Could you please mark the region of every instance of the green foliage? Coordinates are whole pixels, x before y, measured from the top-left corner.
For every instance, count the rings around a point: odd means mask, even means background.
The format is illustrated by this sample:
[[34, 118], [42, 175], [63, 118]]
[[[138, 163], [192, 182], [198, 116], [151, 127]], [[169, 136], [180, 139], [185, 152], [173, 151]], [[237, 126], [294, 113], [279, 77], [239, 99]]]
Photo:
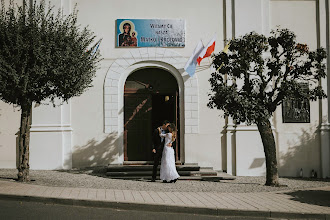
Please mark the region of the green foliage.
[[[209, 94], [209, 100], [208, 107], [223, 110], [226, 116], [230, 116], [238, 122], [245, 122], [249, 124], [267, 120], [271, 117], [277, 106], [281, 104], [284, 99], [289, 98], [314, 100], [327, 97], [319, 84], [319, 80], [326, 76], [324, 60], [326, 57], [326, 53], [324, 49], [320, 48], [315, 51], [309, 51], [307, 45], [297, 43], [295, 34], [287, 29], [279, 29], [272, 31], [270, 37], [266, 37], [262, 35], [252, 32], [240, 38], [234, 39], [230, 42], [229, 53], [222, 52], [214, 56], [212, 63], [216, 70], [211, 76], [209, 80], [211, 87], [211, 94]], [[304, 83], [309, 85], [309, 90], [304, 89]]]
[[60, 10], [55, 15], [52, 8], [46, 8], [43, 0], [38, 6], [35, 1], [29, 8], [28, 5], [16, 6], [12, 1], [10, 6], [6, 8], [3, 0], [1, 1], [0, 24], [0, 99], [5, 102], [20, 105], [34, 102], [38, 103], [48, 98], [53, 101], [56, 98], [66, 101], [72, 97], [81, 95], [87, 88], [91, 86], [92, 80], [95, 75], [96, 67], [99, 60], [99, 52], [91, 54], [95, 45], [90, 50], [89, 47], [96, 37], [86, 28], [81, 28], [77, 23], [77, 11], [65, 17]]

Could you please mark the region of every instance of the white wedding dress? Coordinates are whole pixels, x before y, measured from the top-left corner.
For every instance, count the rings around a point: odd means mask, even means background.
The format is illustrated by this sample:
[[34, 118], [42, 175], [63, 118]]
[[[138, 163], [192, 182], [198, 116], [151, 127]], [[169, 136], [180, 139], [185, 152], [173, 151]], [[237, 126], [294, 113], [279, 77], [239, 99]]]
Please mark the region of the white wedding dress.
[[172, 143], [172, 133], [167, 133], [165, 134], [160, 134], [160, 136], [165, 138], [164, 148], [163, 150], [161, 162], [160, 173], [160, 179], [168, 182], [172, 180], [174, 180], [180, 177], [176, 169], [175, 163], [174, 150], [172, 147], [166, 146], [170, 143]]

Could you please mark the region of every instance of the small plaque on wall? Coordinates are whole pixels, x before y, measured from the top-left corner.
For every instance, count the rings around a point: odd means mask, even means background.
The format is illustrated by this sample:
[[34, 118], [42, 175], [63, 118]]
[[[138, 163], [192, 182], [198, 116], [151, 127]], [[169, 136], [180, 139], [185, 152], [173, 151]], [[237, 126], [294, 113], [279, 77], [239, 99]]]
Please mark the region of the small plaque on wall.
[[185, 47], [185, 21], [180, 19], [116, 19], [116, 47]]
[[[310, 123], [310, 104], [308, 99], [302, 100], [298, 100], [294, 98], [290, 98], [283, 101], [282, 108], [282, 113], [283, 123]], [[304, 84], [304, 86], [308, 91], [308, 84]]]

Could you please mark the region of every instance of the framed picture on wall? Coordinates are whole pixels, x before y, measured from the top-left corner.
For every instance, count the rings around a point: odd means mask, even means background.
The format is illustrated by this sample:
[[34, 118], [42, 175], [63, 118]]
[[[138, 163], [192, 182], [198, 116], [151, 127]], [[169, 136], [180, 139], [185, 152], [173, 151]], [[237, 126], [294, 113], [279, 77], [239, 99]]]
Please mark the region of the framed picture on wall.
[[181, 48], [185, 47], [185, 20], [179, 19], [116, 19], [116, 48], [135, 47], [176, 47]]
[[[300, 100], [299, 100], [295, 98], [290, 98], [285, 100], [284, 99], [282, 106], [282, 113], [283, 123], [310, 123], [310, 103], [308, 99]], [[308, 90], [308, 85], [309, 84], [305, 83], [301, 85], [305, 88], [304, 89]]]

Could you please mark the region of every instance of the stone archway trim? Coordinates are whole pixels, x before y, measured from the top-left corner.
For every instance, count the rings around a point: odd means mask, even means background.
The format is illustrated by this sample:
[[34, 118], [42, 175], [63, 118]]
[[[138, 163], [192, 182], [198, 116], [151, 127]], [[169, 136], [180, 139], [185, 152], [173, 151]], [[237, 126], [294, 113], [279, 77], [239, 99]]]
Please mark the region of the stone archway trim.
[[132, 49], [125, 53], [122, 57], [115, 60], [107, 72], [104, 84], [104, 133], [109, 133], [118, 132], [120, 127], [118, 118], [121, 110], [119, 107], [119, 97], [122, 92], [119, 91], [119, 84], [122, 73], [126, 72], [129, 67], [140, 62], [147, 61], [155, 61], [171, 65], [180, 72], [184, 85], [184, 126], [186, 135], [187, 134], [199, 133], [199, 120], [198, 97], [198, 84], [196, 75], [190, 77], [183, 69], [187, 59], [182, 56], [178, 53], [172, 50], [164, 48], [140, 48], [136, 49]]

